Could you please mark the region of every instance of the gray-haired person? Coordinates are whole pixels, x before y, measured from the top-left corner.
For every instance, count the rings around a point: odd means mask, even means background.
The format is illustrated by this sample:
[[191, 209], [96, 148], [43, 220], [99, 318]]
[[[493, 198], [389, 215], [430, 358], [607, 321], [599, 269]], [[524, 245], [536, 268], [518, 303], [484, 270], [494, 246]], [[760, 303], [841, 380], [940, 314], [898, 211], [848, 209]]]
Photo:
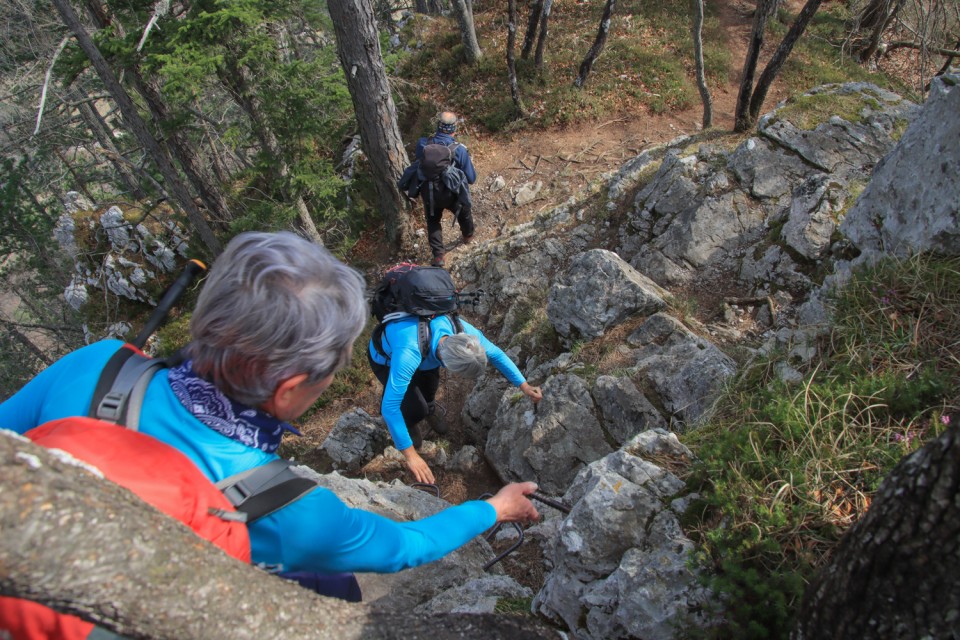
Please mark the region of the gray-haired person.
[[[330, 385], [337, 371], [349, 363], [353, 344], [369, 317], [363, 278], [319, 246], [286, 232], [282, 233], [243, 233], [234, 238], [212, 267], [191, 320], [191, 340], [184, 363], [158, 372], [149, 383], [140, 418], [140, 431], [184, 452], [213, 483], [272, 461], [284, 433], [298, 433], [288, 422], [301, 416]], [[394, 572], [438, 559], [501, 521], [529, 521], [539, 516], [527, 496], [537, 488], [534, 483], [508, 484], [489, 500], [465, 502], [418, 521], [396, 522], [374, 513], [348, 507], [330, 491], [320, 487], [249, 526], [253, 562], [288, 573]], [[86, 415], [100, 371], [123, 343], [111, 339], [86, 346], [52, 364], [0, 407], [0, 424], [21, 434], [52, 419]], [[350, 594], [327, 593], [352, 600]]]
[[412, 315], [385, 323], [381, 341], [382, 355], [371, 340], [368, 346], [368, 358], [372, 369], [384, 388], [381, 404], [381, 412], [397, 449], [403, 453], [407, 467], [418, 482], [435, 483], [434, 475], [418, 452], [423, 440], [418, 424], [430, 416], [433, 429], [438, 433], [445, 433], [447, 428], [438, 413], [435, 397], [440, 385], [440, 367], [472, 379], [480, 376], [485, 370], [488, 360], [512, 383], [537, 404], [542, 397], [541, 388], [530, 385], [510, 358], [476, 328], [461, 318], [463, 333], [457, 333], [450, 317], [442, 315], [430, 320], [431, 342], [427, 356], [421, 356], [418, 332], [418, 319]]

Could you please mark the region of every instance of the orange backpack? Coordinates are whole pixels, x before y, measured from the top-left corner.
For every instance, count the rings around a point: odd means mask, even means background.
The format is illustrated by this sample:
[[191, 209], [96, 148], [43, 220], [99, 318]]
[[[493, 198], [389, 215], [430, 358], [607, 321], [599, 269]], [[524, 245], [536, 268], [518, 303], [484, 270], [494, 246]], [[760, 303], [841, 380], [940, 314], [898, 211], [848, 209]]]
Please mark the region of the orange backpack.
[[[166, 363], [148, 358], [130, 345], [124, 345], [105, 368], [90, 412], [101, 417], [71, 417], [50, 421], [24, 434], [39, 446], [61, 450], [99, 469], [107, 479], [128, 489], [150, 505], [187, 525], [198, 535], [208, 540], [239, 560], [250, 563], [250, 542], [246, 524], [266, 515], [297, 499], [315, 486], [314, 482], [293, 473], [287, 461], [277, 460], [214, 484], [180, 451], [127, 425], [136, 425], [147, 382]], [[94, 628], [93, 624], [30, 601], [0, 596], [0, 638], [6, 630], [14, 640], [84, 640]], [[101, 409], [110, 404], [109, 412]]]

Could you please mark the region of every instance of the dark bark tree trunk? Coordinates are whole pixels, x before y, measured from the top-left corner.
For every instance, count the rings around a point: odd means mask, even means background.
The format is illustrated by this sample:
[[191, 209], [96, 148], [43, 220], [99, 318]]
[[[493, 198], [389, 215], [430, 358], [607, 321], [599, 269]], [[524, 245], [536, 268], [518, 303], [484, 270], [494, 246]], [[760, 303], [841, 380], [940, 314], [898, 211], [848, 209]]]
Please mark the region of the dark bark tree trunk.
[[887, 22], [888, 17], [891, 11], [891, 6], [894, 1], [899, 2], [901, 0], [871, 0], [860, 12], [857, 18], [858, 25], [860, 29], [872, 31], [878, 27], [884, 26]]
[[[955, 59], [960, 53], [943, 54], [946, 55], [946, 59], [940, 69], [934, 75], [934, 77], [939, 77], [944, 75], [951, 67]], [[958, 40], [953, 48], [955, 52], [960, 52], [960, 40]], [[930, 83], [927, 83], [924, 87], [924, 91], [926, 92], [930, 90]]]
[[516, 73], [516, 69], [514, 51], [515, 47], [517, 15], [516, 4], [516, 0], [508, 0], [508, 34], [506, 52], [506, 56], [508, 71], [508, 77], [512, 100], [520, 117], [524, 117], [526, 113], [520, 94]]
[[452, 7], [461, 32], [461, 40], [464, 47], [464, 53], [466, 61], [470, 64], [474, 64], [480, 60], [482, 56], [482, 52], [479, 46], [475, 30], [473, 14], [472, 0], [452, 0]]
[[704, 67], [702, 31], [704, 19], [704, 0], [692, 0], [693, 16], [693, 25], [692, 32], [693, 36], [696, 80], [703, 106], [702, 128], [707, 130], [712, 124], [712, 99], [706, 81]]
[[160, 640], [255, 639], [259, 638], [333, 640], [345, 638], [447, 640], [458, 638], [481, 640], [493, 637], [531, 639], [558, 638], [558, 634], [532, 621], [509, 616], [449, 614], [434, 616], [406, 613], [378, 613], [367, 607], [321, 596], [234, 559], [175, 520], [150, 507], [129, 492], [23, 439], [0, 434], [0, 595], [25, 598], [83, 618], [124, 636]]
[[822, 0], [807, 0], [788, 32], [770, 60], [758, 80], [751, 97], [748, 113], [750, 128], [757, 122], [762, 106], [770, 87], [786, 61], [796, 43], [820, 7]]
[[[165, 126], [170, 135], [164, 141], [166, 147], [177, 161], [195, 191], [213, 218], [225, 229], [233, 218], [225, 196], [218, 186], [214, 185], [199, 164], [198, 159], [199, 155], [190, 140], [175, 126]], [[127, 67], [127, 76], [137, 91], [143, 98], [156, 124], [161, 126], [168, 125], [171, 121], [170, 111], [155, 81], [144, 78], [137, 67]]]
[[252, 129], [271, 160], [274, 182], [278, 187], [284, 201], [293, 204], [297, 212], [297, 228], [304, 237], [314, 243], [323, 245], [323, 241], [316, 227], [311, 214], [302, 196], [293, 192], [289, 187], [290, 171], [279, 142], [263, 111], [259, 100], [254, 91], [249, 89], [248, 70], [230, 58], [224, 58], [223, 66], [218, 72], [219, 78], [237, 103], [251, 121]]
[[218, 255], [222, 250], [222, 245], [195, 204], [172, 164], [148, 130], [130, 97], [123, 88], [81, 23], [69, 0], [52, 0], [54, 4], [67, 26], [77, 39], [78, 43], [91, 62], [105, 86], [119, 107], [127, 125], [157, 166], [167, 183], [176, 204], [184, 211], [206, 247], [214, 255]]
[[537, 34], [537, 29], [540, 23], [541, 13], [543, 9], [544, 0], [534, 0], [530, 5], [530, 10], [527, 27], [521, 51], [521, 59], [527, 59], [533, 47]]
[[861, 63], [870, 59], [877, 51], [883, 33], [895, 18], [904, 4], [906, 0], [897, 0], [891, 7], [892, 0], [880, 0], [872, 3], [864, 10], [861, 26], [872, 30], [867, 44], [860, 52], [859, 59]]
[[106, 153], [104, 154], [111, 163], [132, 198], [138, 200], [145, 199], [145, 195], [129, 164], [119, 159], [122, 155], [114, 142], [114, 138], [102, 116], [93, 104], [84, 98], [79, 89], [74, 89], [71, 93], [71, 100], [76, 100], [79, 113], [101, 147]]
[[0, 320], [4, 327], [4, 331], [10, 336], [43, 365], [44, 367], [49, 366], [52, 362], [51, 358], [47, 355], [26, 335], [20, 331], [19, 327], [12, 322], [1, 319]]
[[749, 120], [749, 105], [753, 89], [754, 79], [764, 39], [765, 26], [770, 16], [776, 11], [778, 0], [758, 0], [755, 12], [750, 41], [743, 68], [735, 112], [735, 119], [734, 132], [746, 132], [752, 125]]
[[537, 41], [534, 61], [536, 69], [542, 69], [543, 63], [543, 57], [547, 40], [548, 34], [549, 17], [552, 9], [552, 0], [544, 0], [543, 8], [540, 20], [540, 30]]
[[327, 5], [334, 23], [338, 55], [345, 73], [359, 127], [363, 149], [370, 163], [388, 242], [404, 254], [413, 250], [413, 228], [409, 217], [404, 214], [404, 199], [396, 184], [409, 160], [403, 145], [397, 121], [396, 111], [382, 57], [373, 9], [369, 0], [331, 0]]
[[593, 64], [602, 51], [609, 33], [611, 17], [614, 10], [616, 0], [606, 0], [598, 31], [593, 44], [589, 50], [579, 68], [579, 72], [574, 84], [578, 88], [583, 86], [592, 68]]
[[96, 198], [91, 194], [87, 187], [87, 179], [83, 172], [77, 170], [73, 163], [63, 152], [61, 148], [55, 148], [54, 153], [66, 169], [68, 173], [72, 176], [75, 186], [74, 188], [81, 192], [91, 202], [95, 202]]
[[[139, 95], [143, 98], [155, 125], [168, 131], [169, 137], [165, 137], [160, 141], [170, 157], [176, 159], [182, 171], [213, 219], [217, 221], [221, 229], [226, 229], [229, 222], [233, 217], [225, 197], [220, 188], [212, 183], [197, 161], [198, 155], [192, 143], [176, 126], [171, 126], [172, 119], [169, 108], [155, 80], [151, 81], [143, 76], [138, 65], [130, 64], [125, 67], [124, 72]], [[87, 0], [88, 12], [101, 29], [113, 24], [120, 24], [119, 20], [111, 19], [105, 7], [97, 0]]]
[[901, 462], [882, 483], [866, 515], [844, 535], [828, 564], [807, 588], [792, 638], [799, 640], [834, 638], [886, 639], [891, 638], [953, 638], [958, 630], [957, 609], [960, 599], [960, 548], [960, 429], [952, 427]]

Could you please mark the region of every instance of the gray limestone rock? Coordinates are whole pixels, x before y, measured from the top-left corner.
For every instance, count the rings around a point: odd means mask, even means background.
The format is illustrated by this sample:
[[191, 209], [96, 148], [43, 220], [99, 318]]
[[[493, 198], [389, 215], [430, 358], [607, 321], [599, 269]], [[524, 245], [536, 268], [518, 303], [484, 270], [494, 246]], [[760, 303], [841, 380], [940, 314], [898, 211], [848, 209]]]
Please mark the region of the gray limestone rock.
[[667, 424], [663, 416], [643, 394], [630, 379], [611, 376], [599, 376], [593, 386], [593, 397], [602, 419], [603, 425], [617, 446], [621, 446], [636, 434], [655, 428], [665, 428]]
[[674, 318], [662, 313], [651, 317], [627, 338], [628, 344], [639, 347], [634, 354], [636, 359], [632, 369], [642, 376], [656, 393], [662, 406], [670, 415], [674, 429], [694, 426], [707, 416], [725, 381], [735, 374], [736, 366], [732, 359], [707, 340], [695, 335]]
[[374, 419], [362, 409], [357, 408], [340, 416], [340, 417], [317, 451], [325, 461], [324, 470], [337, 470], [345, 472], [356, 472], [376, 456], [380, 454], [390, 442], [389, 432], [381, 419]]
[[922, 251], [931, 251], [953, 255], [960, 254], [960, 121], [960, 75], [949, 75], [933, 81], [927, 102], [919, 116], [911, 123], [895, 148], [876, 168], [870, 182], [841, 224], [841, 231], [862, 251], [885, 251], [901, 257]]
[[631, 315], [647, 315], [663, 309], [666, 305], [662, 296], [667, 293], [650, 280], [631, 267], [612, 251], [596, 249], [577, 255], [572, 261], [563, 278], [551, 287], [547, 305], [547, 315], [560, 335], [569, 342], [579, 338], [596, 338]]
[[596, 409], [586, 383], [575, 375], [561, 374], [548, 378], [542, 387], [544, 397], [536, 407], [521, 394], [505, 394], [497, 410], [495, 423], [489, 434], [485, 451], [488, 460], [502, 478], [515, 481], [536, 481], [546, 493], [559, 494], [564, 492], [578, 471], [587, 464], [610, 453], [613, 449], [607, 440], [596, 414]]
[[674, 435], [658, 430], [639, 435], [630, 445], [588, 466], [579, 474], [563, 499], [574, 506], [546, 551], [551, 569], [532, 606], [538, 613], [569, 628], [576, 638], [603, 640], [634, 638], [674, 639], [682, 637], [674, 624], [680, 616], [689, 616], [692, 623], [707, 596], [687, 566], [695, 546], [682, 533], [677, 515], [671, 507], [674, 495], [684, 487], [677, 477], [640, 456], [668, 452], [683, 453]]

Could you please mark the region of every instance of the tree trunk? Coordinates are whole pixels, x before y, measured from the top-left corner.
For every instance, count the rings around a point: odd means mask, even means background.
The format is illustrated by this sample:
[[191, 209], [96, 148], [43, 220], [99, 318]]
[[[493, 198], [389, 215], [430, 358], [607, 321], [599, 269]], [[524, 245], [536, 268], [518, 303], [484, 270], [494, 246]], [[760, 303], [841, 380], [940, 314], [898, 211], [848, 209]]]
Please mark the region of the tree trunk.
[[382, 57], [377, 26], [370, 0], [332, 0], [327, 4], [335, 29], [338, 55], [344, 70], [358, 123], [363, 149], [370, 163], [388, 242], [402, 253], [411, 252], [413, 247], [413, 226], [408, 216], [404, 214], [404, 200], [396, 184], [409, 160], [400, 135], [396, 111]]
[[885, 639], [890, 638], [953, 638], [957, 631], [957, 608], [960, 601], [960, 474], [960, 429], [952, 427], [901, 462], [882, 483], [866, 515], [845, 534], [835, 551], [829, 563], [807, 588], [792, 638], [796, 640], [831, 638]]
[[543, 62], [543, 57], [548, 34], [549, 17], [552, 9], [552, 0], [544, 0], [543, 8], [540, 23], [540, 30], [537, 42], [535, 54], [535, 67], [542, 70]]
[[507, 62], [509, 83], [512, 99], [516, 109], [520, 117], [524, 117], [526, 112], [520, 94], [516, 73], [516, 69], [514, 53], [516, 36], [516, 25], [517, 19], [516, 0], [508, 0], [508, 34], [506, 52], [506, 58]]
[[746, 132], [752, 125], [749, 120], [749, 108], [755, 74], [764, 39], [764, 32], [767, 21], [777, 8], [778, 0], [758, 0], [755, 12], [750, 42], [748, 48], [742, 73], [735, 113], [734, 132]]
[[877, 52], [882, 35], [889, 25], [893, 21], [906, 0], [899, 0], [891, 7], [891, 0], [883, 0], [879, 2], [874, 2], [865, 10], [863, 25], [867, 28], [872, 28], [871, 34], [867, 44], [860, 53], [859, 59], [861, 63], [866, 62]]
[[464, 47], [464, 53], [466, 61], [470, 64], [474, 64], [480, 60], [482, 56], [482, 52], [479, 46], [474, 25], [474, 21], [472, 7], [472, 0], [452, 0], [452, 7], [461, 32], [461, 40]]
[[758, 120], [760, 111], [770, 87], [786, 61], [796, 43], [818, 10], [823, 0], [807, 0], [788, 32], [763, 71], [752, 94], [748, 111], [749, 127], [753, 126]]
[[105, 86], [118, 105], [126, 123], [157, 166], [168, 185], [176, 203], [181, 207], [196, 230], [207, 249], [214, 255], [218, 255], [222, 250], [222, 245], [196, 206], [173, 166], [150, 133], [130, 97], [121, 86], [113, 72], [82, 25], [68, 0], [52, 0], [54, 4], [67, 26], [77, 39], [78, 43], [91, 62]]
[[124, 636], [161, 640], [206, 640], [211, 638], [292, 640], [391, 639], [438, 640], [504, 638], [559, 638], [558, 634], [528, 619], [507, 616], [450, 614], [426, 616], [410, 612], [378, 613], [367, 607], [321, 596], [234, 559], [175, 520], [150, 507], [129, 492], [22, 438], [0, 434], [0, 595], [24, 597], [94, 622]]
[[856, 21], [859, 28], [872, 31], [886, 24], [888, 16], [891, 10], [891, 5], [894, 0], [872, 0], [860, 11]]
[[537, 31], [540, 21], [541, 13], [543, 9], [544, 0], [534, 0], [530, 5], [530, 10], [527, 28], [521, 50], [521, 59], [527, 59], [530, 53], [533, 49], [533, 45], [536, 39]]
[[712, 99], [706, 81], [704, 67], [703, 51], [702, 30], [704, 19], [704, 0], [692, 0], [693, 16], [693, 26], [692, 31], [694, 46], [695, 67], [696, 81], [703, 105], [703, 112], [702, 127], [707, 130], [712, 124]]
[[293, 205], [297, 212], [297, 228], [304, 237], [314, 243], [323, 245], [322, 239], [305, 202], [301, 196], [290, 189], [290, 171], [279, 142], [262, 110], [259, 100], [254, 91], [250, 90], [247, 78], [249, 71], [232, 58], [224, 58], [222, 68], [217, 71], [221, 81], [250, 120], [254, 134], [258, 137], [262, 147], [271, 160], [273, 175], [273, 183], [278, 189], [284, 201]]
[[156, 124], [164, 128], [170, 136], [164, 140], [165, 145], [176, 160], [201, 200], [214, 219], [225, 229], [233, 217], [225, 197], [220, 188], [212, 183], [198, 163], [198, 154], [193, 144], [182, 132], [179, 127], [170, 124], [172, 120], [169, 109], [155, 80], [148, 80], [141, 75], [139, 69], [133, 66], [128, 66], [126, 72], [137, 91], [143, 98]]
[[87, 187], [87, 180], [85, 176], [74, 167], [73, 162], [66, 156], [61, 148], [58, 147], [54, 149], [54, 153], [67, 171], [72, 177], [75, 184], [75, 189], [79, 191], [92, 203], [98, 201], [90, 192]]
[[[227, 229], [227, 224], [233, 217], [224, 195], [218, 186], [211, 183], [197, 162], [197, 154], [192, 143], [172, 122], [169, 109], [155, 80], [151, 80], [144, 78], [137, 64], [129, 64], [123, 70], [137, 92], [144, 100], [154, 122], [161, 129], [168, 129], [170, 137], [161, 141], [169, 156], [175, 158], [183, 172], [206, 208], [223, 229]], [[88, 12], [101, 29], [121, 22], [110, 17], [104, 6], [96, 0], [87, 0]]]
[[578, 75], [574, 83], [577, 88], [582, 87], [586, 80], [592, 68], [593, 63], [602, 51], [609, 32], [611, 17], [615, 7], [615, 0], [606, 0], [598, 31], [594, 42], [580, 66]]
[[79, 89], [74, 88], [71, 92], [70, 99], [77, 101], [77, 107], [84, 121], [105, 153], [107, 158], [125, 186], [131, 198], [137, 200], [145, 199], [145, 195], [129, 164], [119, 159], [122, 155], [114, 142], [113, 136], [102, 116], [93, 104], [84, 98]]

